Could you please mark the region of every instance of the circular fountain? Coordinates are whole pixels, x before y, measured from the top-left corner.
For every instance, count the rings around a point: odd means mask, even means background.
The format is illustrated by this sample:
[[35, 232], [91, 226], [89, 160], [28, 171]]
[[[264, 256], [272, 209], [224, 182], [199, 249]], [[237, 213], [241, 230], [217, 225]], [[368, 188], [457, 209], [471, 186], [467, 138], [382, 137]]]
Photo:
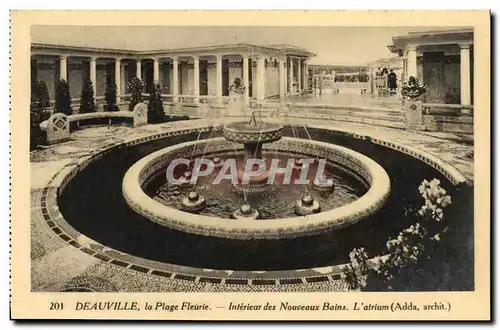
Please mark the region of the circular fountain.
[[[234, 124], [224, 127], [224, 137], [181, 143], [154, 152], [144, 157], [130, 167], [123, 179], [122, 191], [126, 202], [134, 211], [146, 218], [163, 226], [197, 235], [243, 240], [254, 239], [280, 239], [316, 235], [337, 230], [356, 223], [377, 212], [384, 204], [390, 192], [390, 180], [384, 169], [371, 159], [353, 150], [329, 143], [286, 137], [281, 138], [281, 126], [268, 124], [255, 125]], [[154, 199], [156, 188], [149, 187], [158, 179], [164, 177], [166, 167], [175, 159], [193, 157], [223, 158], [226, 164], [232, 156], [249, 155], [249, 150], [260, 150], [259, 157], [264, 153], [271, 158], [282, 157], [283, 163], [293, 166], [295, 159], [327, 159], [328, 165], [327, 177], [336, 177], [337, 187], [335, 194], [325, 194], [313, 188], [313, 177], [309, 177], [309, 183], [304, 185], [286, 184], [279, 180], [272, 185], [259, 180], [251, 181], [245, 186], [245, 190], [271, 189], [272, 193], [252, 194], [245, 199], [234, 191], [234, 183], [230, 181], [215, 184], [217, 176], [225, 169], [216, 169], [202, 180], [186, 187], [185, 195], [194, 189], [207, 200], [203, 206], [186, 216], [186, 205], [178, 202], [178, 198], [167, 200]], [[187, 169], [181, 168], [179, 175], [183, 176]], [[347, 186], [342, 177], [351, 178]], [[245, 149], [241, 151], [241, 142]], [[263, 147], [262, 142], [269, 142]], [[360, 192], [352, 195], [352, 191]], [[294, 174], [297, 169], [293, 167]]]

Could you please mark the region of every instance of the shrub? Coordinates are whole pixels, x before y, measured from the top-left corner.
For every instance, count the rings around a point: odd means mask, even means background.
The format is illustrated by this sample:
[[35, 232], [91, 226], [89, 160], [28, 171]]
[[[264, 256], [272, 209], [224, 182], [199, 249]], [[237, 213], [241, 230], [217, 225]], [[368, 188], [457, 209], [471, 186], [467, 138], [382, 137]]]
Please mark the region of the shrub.
[[80, 100], [80, 107], [79, 109], [80, 113], [84, 113], [95, 112], [96, 110], [96, 106], [94, 96], [93, 84], [91, 80], [88, 78], [86, 78], [83, 83], [82, 88]]
[[50, 98], [47, 87], [45, 83], [42, 79], [38, 78], [32, 82], [31, 89], [30, 116], [30, 150], [35, 149], [39, 144], [43, 143], [44, 137], [44, 132], [40, 130], [39, 125], [41, 122], [48, 119], [50, 115], [50, 111], [45, 111], [50, 105]]
[[105, 96], [105, 102], [106, 100], [105, 109], [107, 111], [119, 111], [119, 109], [117, 105], [117, 87], [114, 81], [113, 80], [109, 80], [106, 85]]
[[67, 115], [72, 115], [71, 102], [71, 98], [68, 83], [62, 78], [57, 84], [56, 88], [55, 99], [55, 113], [63, 113]]
[[142, 94], [144, 90], [144, 84], [139, 78], [135, 77], [134, 76], [129, 82], [127, 87], [130, 94], [131, 94], [130, 99], [129, 107], [129, 111], [133, 111], [134, 108], [137, 104], [142, 102]]
[[163, 104], [161, 97], [161, 90], [159, 84], [155, 83], [152, 87], [151, 93], [149, 94], [148, 111], [148, 123], [160, 123], [164, 122], [165, 116]]
[[50, 106], [50, 98], [47, 86], [45, 82], [41, 78], [37, 78], [36, 80], [32, 82], [31, 89], [31, 102], [30, 107], [31, 111], [41, 111], [45, 108]]

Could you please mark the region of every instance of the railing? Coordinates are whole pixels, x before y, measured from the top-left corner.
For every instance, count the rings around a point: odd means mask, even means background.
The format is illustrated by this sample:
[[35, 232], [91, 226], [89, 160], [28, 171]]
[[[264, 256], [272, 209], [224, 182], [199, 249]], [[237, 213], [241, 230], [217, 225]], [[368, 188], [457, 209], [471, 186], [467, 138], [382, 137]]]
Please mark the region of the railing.
[[373, 78], [374, 82], [374, 89], [375, 95], [380, 96], [388, 96], [389, 94], [388, 84], [388, 80], [386, 76], [376, 76]]
[[443, 115], [452, 116], [469, 115], [473, 114], [474, 105], [447, 104], [429, 103], [423, 103], [422, 105], [424, 114]]

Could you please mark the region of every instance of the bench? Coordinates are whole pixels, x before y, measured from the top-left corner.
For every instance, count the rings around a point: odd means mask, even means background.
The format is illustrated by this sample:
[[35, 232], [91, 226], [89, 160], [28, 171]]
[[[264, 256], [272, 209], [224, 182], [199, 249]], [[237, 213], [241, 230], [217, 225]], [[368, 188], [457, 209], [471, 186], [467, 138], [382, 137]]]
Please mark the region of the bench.
[[46, 132], [47, 136], [47, 143], [52, 144], [68, 140], [71, 132], [78, 130], [81, 126], [110, 125], [118, 123], [127, 123], [134, 127], [136, 127], [147, 124], [147, 107], [145, 103], [140, 103], [135, 106], [133, 111], [101, 112], [67, 115], [60, 113], [53, 114], [46, 120], [39, 124], [41, 130]]

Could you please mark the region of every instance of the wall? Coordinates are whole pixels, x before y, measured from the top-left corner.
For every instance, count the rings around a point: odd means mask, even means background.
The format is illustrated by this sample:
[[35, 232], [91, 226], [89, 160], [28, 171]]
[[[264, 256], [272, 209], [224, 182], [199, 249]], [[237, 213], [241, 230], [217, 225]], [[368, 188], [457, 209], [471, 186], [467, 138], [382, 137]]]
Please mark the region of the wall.
[[96, 95], [94, 96], [102, 96], [105, 94], [106, 82], [106, 65], [107, 64], [103, 63], [101, 64], [97, 64], [96, 77]]
[[242, 83], [243, 83], [243, 79], [242, 72], [241, 62], [230, 62], [230, 66], [228, 69], [228, 73], [229, 79], [228, 77], [229, 82], [229, 86], [231, 86], [232, 85], [235, 78], [240, 78]]
[[473, 134], [474, 130], [473, 123], [473, 116], [455, 116], [433, 115], [422, 115], [422, 121], [424, 126], [427, 131], [447, 132], [458, 133]]
[[255, 63], [256, 62], [253, 62], [252, 73], [251, 71], [252, 83], [252, 91], [253, 95], [250, 96], [255, 97], [256, 97], [258, 88], [257, 71], [257, 67]]
[[453, 104], [460, 104], [460, 63], [445, 63], [445, 79], [444, 86], [445, 88], [444, 103]]
[[266, 68], [265, 69], [265, 77], [266, 81], [265, 86], [265, 97], [267, 97], [279, 95], [279, 67], [272, 64], [271, 64]]
[[[122, 95], [127, 93], [126, 87], [127, 89], [126, 82], [126, 69], [124, 64], [123, 61], [120, 64], [120, 69], [121, 73], [120, 76], [121, 80], [120, 85], [120, 92]], [[117, 85], [118, 87], [118, 82]]]
[[209, 67], [207, 69], [207, 73], [208, 91], [208, 95], [216, 96], [216, 84], [217, 83], [216, 76], [216, 69], [214, 66], [215, 62], [208, 62]]
[[162, 94], [171, 94], [171, 80], [170, 75], [173, 74], [167, 62], [164, 64], [160, 65], [160, 84], [162, 88]]
[[36, 58], [37, 62], [37, 73], [38, 77], [42, 79], [47, 86], [51, 101], [55, 99], [55, 81], [56, 81], [55, 77], [57, 73], [56, 63], [54, 62], [54, 58], [48, 57], [43, 57], [41, 56]]
[[179, 78], [181, 81], [181, 86], [179, 87], [179, 91], [181, 95], [187, 95], [189, 90], [189, 85], [188, 87], [189, 81], [188, 68], [186, 63], [182, 62], [179, 69]]
[[82, 71], [82, 64], [70, 63], [72, 64], [68, 64], [68, 83], [70, 91], [70, 94], [71, 98], [78, 98], [81, 96], [81, 92], [83, 83], [83, 79], [84, 75]]

